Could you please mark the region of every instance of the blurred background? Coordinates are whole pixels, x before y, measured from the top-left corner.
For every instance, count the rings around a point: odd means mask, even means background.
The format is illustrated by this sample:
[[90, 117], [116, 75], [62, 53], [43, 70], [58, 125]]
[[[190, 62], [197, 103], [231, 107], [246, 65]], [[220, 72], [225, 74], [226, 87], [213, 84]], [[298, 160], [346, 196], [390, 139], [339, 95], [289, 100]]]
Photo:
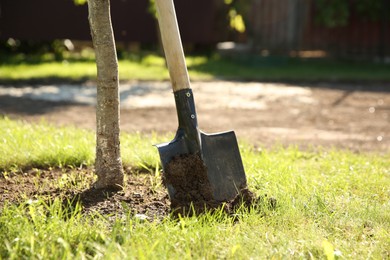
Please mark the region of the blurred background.
[[[344, 59], [358, 61], [390, 62], [390, 0], [181, 0], [175, 2], [176, 10], [183, 41], [187, 53], [206, 53], [217, 52], [223, 56], [238, 56], [256, 63], [256, 57], [288, 57]], [[2, 54], [21, 53], [53, 52], [58, 60], [63, 58], [63, 53], [69, 51], [78, 51], [87, 46], [91, 46], [88, 22], [88, 12], [85, 0], [0, 0], [0, 47]], [[129, 51], [159, 50], [158, 30], [152, 0], [111, 0], [112, 20], [119, 54]]]

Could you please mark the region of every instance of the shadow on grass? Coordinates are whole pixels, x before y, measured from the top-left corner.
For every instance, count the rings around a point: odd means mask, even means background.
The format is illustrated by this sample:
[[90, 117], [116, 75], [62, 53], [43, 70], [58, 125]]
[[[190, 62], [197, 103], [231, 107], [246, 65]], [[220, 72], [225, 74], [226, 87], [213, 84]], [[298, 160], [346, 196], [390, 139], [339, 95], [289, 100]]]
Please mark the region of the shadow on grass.
[[[242, 55], [241, 57], [228, 58], [212, 57], [203, 62], [189, 66], [189, 70], [195, 72], [199, 72], [211, 74], [216, 79], [269, 82], [291, 83], [297, 85], [306, 84], [310, 84], [314, 87], [328, 88], [339, 88], [343, 89], [347, 86], [341, 86], [345, 84], [355, 85], [352, 87], [360, 90], [369, 91], [389, 92], [390, 88], [385, 86], [372, 86], [377, 84], [386, 85], [390, 82], [390, 65], [368, 62], [339, 61], [327, 59], [303, 59], [273, 56], [267, 57]], [[328, 85], [319, 84], [324, 82], [329, 83]]]
[[74, 209], [78, 203], [82, 206], [83, 210], [84, 211], [88, 212], [92, 209], [97, 207], [97, 205], [103, 202], [107, 201], [109, 203], [104, 203], [104, 207], [99, 208], [104, 210], [99, 213], [106, 214], [111, 214], [116, 211], [115, 204], [109, 201], [117, 194], [121, 192], [113, 189], [95, 189], [93, 187], [76, 194], [68, 198], [63, 201], [63, 205], [67, 208]]
[[[36, 115], [40, 115], [48, 113], [53, 112], [58, 109], [75, 105], [75, 103], [69, 102], [63, 102], [47, 101], [30, 99], [30, 98], [15, 97], [8, 95], [0, 95], [0, 114], [13, 114]], [[81, 104], [77, 103], [78, 106], [88, 106]]]
[[21, 86], [26, 86], [26, 85], [34, 87], [34, 86], [43, 85], [69, 84], [76, 85], [81, 85], [85, 84], [93, 79], [89, 77], [74, 78], [64, 77], [55, 76], [52, 76], [48, 77], [39, 77], [27, 79], [1, 79], [0, 77], [0, 85], [16, 87]]

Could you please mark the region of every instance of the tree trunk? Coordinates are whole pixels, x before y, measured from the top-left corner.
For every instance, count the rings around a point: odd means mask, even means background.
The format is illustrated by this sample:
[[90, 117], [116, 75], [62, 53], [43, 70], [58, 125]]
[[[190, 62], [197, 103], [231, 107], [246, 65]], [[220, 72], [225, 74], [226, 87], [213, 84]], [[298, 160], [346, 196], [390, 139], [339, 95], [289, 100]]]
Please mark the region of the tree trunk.
[[119, 92], [118, 63], [116, 53], [116, 49], [110, 14], [110, 0], [88, 0], [89, 20], [92, 38], [95, 51], [97, 68], [97, 96], [96, 119], [97, 128], [96, 131], [96, 153], [95, 170], [98, 178], [94, 186], [96, 188], [112, 188], [121, 189], [123, 185], [123, 171], [120, 153], [119, 126]]

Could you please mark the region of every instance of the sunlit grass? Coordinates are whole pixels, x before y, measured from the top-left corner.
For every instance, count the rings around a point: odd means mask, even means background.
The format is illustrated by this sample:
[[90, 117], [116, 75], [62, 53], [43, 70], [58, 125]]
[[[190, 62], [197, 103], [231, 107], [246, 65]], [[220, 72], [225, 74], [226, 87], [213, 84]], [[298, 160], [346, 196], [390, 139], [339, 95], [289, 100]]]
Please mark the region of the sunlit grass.
[[[269, 149], [256, 149], [249, 144], [241, 143], [240, 148], [250, 189], [260, 196], [274, 197], [277, 201], [276, 209], [271, 209], [262, 205], [251, 211], [243, 209], [233, 218], [221, 212], [194, 217], [175, 219], [168, 217], [162, 221], [144, 222], [134, 217], [130, 212], [113, 223], [104, 216], [87, 216], [82, 214], [78, 208], [65, 208], [58, 200], [49, 203], [45, 200], [28, 200], [20, 205], [5, 205], [0, 212], [0, 258], [64, 258], [143, 259], [232, 259], [308, 258], [321, 259], [343, 258], [350, 259], [386, 259], [390, 257], [390, 164], [389, 155], [369, 154], [358, 154], [344, 150], [315, 149], [303, 151], [295, 147], [276, 147]], [[94, 155], [94, 134], [88, 131], [66, 127], [53, 127], [44, 123], [35, 125], [4, 119], [0, 119], [0, 164], [3, 169], [21, 168], [25, 165], [33, 164], [37, 166], [76, 164], [83, 163], [92, 164]], [[123, 133], [121, 140], [123, 161], [127, 164], [152, 170], [158, 163], [157, 149], [151, 145], [168, 139], [161, 136]], [[84, 159], [75, 162], [75, 157]], [[65, 149], [68, 145], [74, 149]]]
[[64, 209], [60, 200], [48, 203], [39, 200], [29, 201], [19, 206], [8, 205], [0, 212], [0, 238], [2, 242], [0, 248], [0, 257], [10, 259], [32, 258], [67, 259], [81, 258], [93, 250], [94, 242], [103, 244], [107, 233], [107, 227], [102, 219], [96, 218], [84, 218], [80, 213], [80, 207], [78, 206], [72, 210]]
[[[96, 65], [94, 60], [90, 58], [74, 58], [62, 61], [55, 61], [49, 58], [42, 57], [41, 60], [24, 61], [21, 57], [1, 62], [0, 71], [0, 80], [6, 81], [47, 80], [94, 80], [96, 77]], [[151, 54], [140, 57], [131, 57], [127, 59], [123, 59], [119, 60], [119, 78], [122, 80], [169, 80], [169, 74], [165, 64], [165, 59], [160, 56]], [[204, 57], [190, 57], [187, 59], [189, 64], [199, 64], [208, 60]], [[193, 75], [195, 79], [209, 79], [212, 77], [206, 72], [195, 71]]]
[[0, 77], [5, 80], [23, 80], [53, 78], [76, 80], [86, 78], [94, 78], [96, 74], [96, 68], [92, 62], [74, 62], [70, 63], [66, 62], [46, 62], [48, 63], [33, 64], [35, 65], [27, 64], [3, 65], [0, 70]]
[[[14, 170], [33, 167], [68, 166], [92, 165], [94, 161], [95, 151], [95, 135], [93, 132], [72, 127], [59, 127], [43, 122], [36, 124], [30, 124], [5, 118], [0, 118], [0, 169], [7, 170]], [[157, 149], [153, 146], [169, 139], [165, 136], [158, 136], [154, 134], [148, 135], [144, 135], [139, 133], [129, 134], [122, 133], [121, 138], [123, 164], [144, 168], [155, 168], [158, 161]]]
[[41, 167], [88, 164], [91, 164], [93, 157], [94, 150], [93, 141], [93, 133], [84, 130], [71, 128], [59, 128], [42, 122], [41, 124], [29, 124], [4, 118], [0, 120], [0, 169], [5, 169], [31, 167], [39, 166]]

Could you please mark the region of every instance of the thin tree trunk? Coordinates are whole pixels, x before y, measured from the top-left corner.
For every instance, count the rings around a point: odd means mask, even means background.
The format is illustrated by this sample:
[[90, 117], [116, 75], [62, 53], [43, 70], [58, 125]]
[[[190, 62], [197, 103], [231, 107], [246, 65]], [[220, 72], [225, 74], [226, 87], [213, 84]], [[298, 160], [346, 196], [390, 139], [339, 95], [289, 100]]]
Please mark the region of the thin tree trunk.
[[96, 119], [97, 128], [96, 131], [96, 155], [95, 170], [98, 177], [97, 181], [94, 186], [96, 188], [115, 188], [120, 189], [123, 185], [123, 170], [120, 152], [119, 127], [119, 92], [118, 63], [116, 53], [116, 49], [110, 15], [110, 0], [88, 0], [89, 20], [92, 38], [96, 56], [97, 72], [97, 96]]

